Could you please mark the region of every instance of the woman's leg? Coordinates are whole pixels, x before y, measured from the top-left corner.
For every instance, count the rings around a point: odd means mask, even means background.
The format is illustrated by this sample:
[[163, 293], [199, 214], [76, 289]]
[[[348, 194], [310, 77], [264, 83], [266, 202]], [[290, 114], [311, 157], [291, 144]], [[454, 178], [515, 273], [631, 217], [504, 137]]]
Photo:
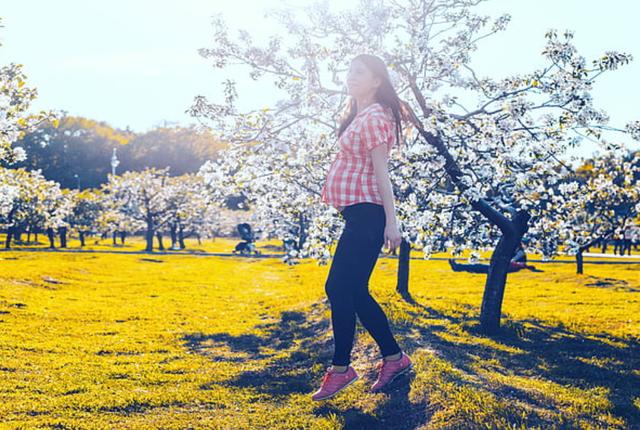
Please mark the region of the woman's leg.
[[356, 323], [356, 312], [364, 327], [372, 336], [378, 345], [383, 356], [395, 355], [401, 351], [391, 332], [386, 314], [368, 291], [368, 283], [384, 241], [385, 216], [383, 207], [370, 203], [361, 203], [348, 207], [344, 213], [346, 221], [344, 229], [339, 239], [325, 286], [325, 290], [331, 305], [335, 350], [332, 364], [338, 366], [347, 366], [350, 362], [350, 355], [353, 345]]
[[350, 362], [350, 355], [354, 340], [356, 320], [354, 298], [350, 273], [359, 260], [359, 253], [363, 250], [350, 226], [346, 225], [339, 239], [331, 264], [328, 276], [325, 285], [325, 291], [329, 299], [331, 310], [331, 317], [334, 339], [334, 355], [331, 363], [336, 366], [347, 366]]
[[377, 343], [383, 357], [397, 356], [401, 351], [391, 331], [387, 317], [380, 305], [370, 294], [368, 287], [370, 276], [376, 264], [380, 252], [384, 243], [384, 231], [386, 220], [383, 207], [378, 205], [370, 205], [366, 217], [360, 220], [366, 229], [367, 246], [363, 256], [363, 263], [354, 269], [362, 272], [355, 274], [354, 287], [354, 302], [356, 313], [361, 323]]

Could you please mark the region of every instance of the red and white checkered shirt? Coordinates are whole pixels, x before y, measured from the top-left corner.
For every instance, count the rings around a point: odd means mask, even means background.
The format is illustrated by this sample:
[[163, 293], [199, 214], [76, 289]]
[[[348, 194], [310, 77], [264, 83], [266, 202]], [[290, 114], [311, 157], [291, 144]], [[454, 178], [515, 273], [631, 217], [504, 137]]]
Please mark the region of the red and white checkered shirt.
[[387, 154], [389, 154], [396, 140], [395, 135], [395, 122], [390, 109], [384, 107], [378, 103], [373, 103], [359, 112], [342, 134], [338, 141], [340, 149], [329, 169], [321, 194], [322, 201], [331, 205], [340, 210], [345, 206], [360, 202], [369, 202], [383, 204], [378, 188], [377, 182], [370, 152], [374, 148], [382, 144], [387, 144]]

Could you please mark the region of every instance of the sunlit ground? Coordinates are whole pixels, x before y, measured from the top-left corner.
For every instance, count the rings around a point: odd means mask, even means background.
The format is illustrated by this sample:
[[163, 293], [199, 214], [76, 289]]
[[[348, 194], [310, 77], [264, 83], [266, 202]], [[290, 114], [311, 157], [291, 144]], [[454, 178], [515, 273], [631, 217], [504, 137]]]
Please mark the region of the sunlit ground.
[[[329, 304], [325, 301], [324, 284], [329, 266], [320, 266], [308, 259], [290, 267], [277, 259], [190, 255], [48, 252], [15, 251], [0, 252], [0, 428], [214, 428], [237, 429], [347, 428], [376, 429], [432, 428], [439, 429], [523, 428], [640, 428], [640, 264], [585, 265], [585, 276], [576, 276], [573, 263], [535, 263], [543, 272], [510, 273], [504, 304], [503, 333], [492, 338], [478, 334], [477, 321], [485, 275], [452, 272], [445, 260], [411, 260], [410, 289], [417, 304], [406, 304], [394, 293], [397, 259], [380, 258], [371, 278], [370, 289], [387, 313], [399, 343], [414, 360], [414, 371], [397, 379], [386, 393], [369, 393], [379, 355], [376, 345], [359, 323], [352, 362], [362, 378], [330, 401], [314, 402], [308, 397], [318, 387], [333, 352]], [[189, 239], [187, 249], [229, 253], [239, 240], [220, 238], [200, 243]], [[145, 244], [137, 237], [114, 249], [109, 239], [86, 247], [100, 250], [141, 251]], [[280, 253], [280, 241], [258, 244], [263, 253]], [[46, 248], [45, 237], [40, 235], [41, 247]]]

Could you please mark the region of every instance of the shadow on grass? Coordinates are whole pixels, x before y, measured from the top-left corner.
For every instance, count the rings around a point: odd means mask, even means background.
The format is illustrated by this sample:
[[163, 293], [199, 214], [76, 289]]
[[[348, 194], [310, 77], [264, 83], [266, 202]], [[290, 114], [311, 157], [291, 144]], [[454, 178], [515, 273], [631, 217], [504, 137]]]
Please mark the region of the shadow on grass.
[[[564, 387], [576, 387], [582, 389], [601, 387], [608, 389], [613, 415], [625, 419], [627, 428], [640, 428], [640, 409], [633, 404], [635, 398], [640, 398], [640, 376], [636, 373], [640, 366], [640, 344], [637, 339], [623, 339], [604, 334], [587, 334], [569, 330], [561, 326], [551, 326], [534, 319], [511, 321], [503, 316], [503, 326], [497, 335], [487, 336], [481, 333], [476, 310], [469, 306], [465, 313], [452, 316], [411, 300], [412, 310], [407, 311], [410, 320], [424, 317], [448, 321], [460, 327], [469, 335], [479, 339], [486, 337], [502, 345], [520, 349], [524, 353], [514, 353], [478, 343], [454, 342], [445, 339], [438, 334], [447, 328], [434, 326], [428, 326], [399, 322], [393, 324], [399, 333], [418, 330], [421, 343], [427, 342], [444, 359], [469, 374], [484, 379], [475, 369], [484, 362], [491, 362], [490, 369], [501, 368], [501, 373], [511, 373], [518, 377], [535, 378], [554, 382]], [[552, 399], [533, 397], [527, 391], [503, 384], [492, 390], [501, 399], [510, 398], [525, 402], [534, 407], [556, 410], [557, 406]], [[409, 336], [404, 336], [404, 346], [415, 347], [414, 340]], [[577, 421], [572, 424], [569, 419], [569, 428], [581, 427]], [[544, 424], [535, 420], [528, 425]], [[589, 419], [597, 417], [580, 417]]]
[[[329, 345], [319, 339], [320, 335], [330, 329], [330, 322], [320, 319], [316, 321], [309, 319], [309, 315], [299, 311], [286, 311], [281, 313], [280, 321], [256, 326], [268, 333], [264, 337], [251, 334], [231, 335], [227, 333], [216, 333], [208, 335], [197, 333], [185, 336], [186, 346], [195, 352], [204, 353], [211, 349], [210, 357], [214, 360], [237, 362], [244, 362], [252, 360], [266, 360], [271, 363], [264, 368], [257, 371], [245, 371], [232, 381], [227, 381], [231, 385], [256, 388], [263, 392], [276, 396], [294, 393], [305, 393], [312, 390], [315, 379], [309, 373], [309, 368], [319, 360], [329, 358]], [[221, 346], [227, 347], [235, 355], [219, 356], [214, 351]], [[282, 351], [287, 351], [287, 358], [283, 359], [269, 360], [273, 355]], [[316, 304], [310, 314], [317, 314], [320, 310]], [[297, 347], [293, 342], [298, 342]]]
[[[521, 353], [479, 342], [487, 336], [480, 334], [476, 308], [459, 304], [454, 312], [442, 312], [407, 297], [403, 321], [392, 321], [392, 327], [405, 351], [409, 354], [427, 345], [442, 359], [472, 378], [447, 374], [448, 382], [460, 387], [469, 387], [480, 393], [489, 391], [498, 399], [509, 404], [517, 401], [527, 405], [526, 414], [521, 415], [524, 406], [514, 406], [498, 411], [506, 421], [530, 427], [559, 426], [565, 428], [580, 428], [587, 423], [595, 427], [603, 424], [597, 406], [593, 413], [571, 411], [565, 415], [563, 407], [572, 408], [553, 396], [562, 394], [522, 389], [508, 382], [488, 381], [481, 369], [506, 375], [552, 382], [566, 388], [590, 389], [603, 387], [607, 390], [613, 416], [626, 420], [626, 428], [640, 428], [640, 411], [633, 403], [635, 398], [640, 398], [640, 376], [633, 372], [640, 367], [640, 345], [637, 339], [622, 339], [603, 334], [585, 334], [559, 326], [552, 326], [533, 319], [513, 321], [506, 318], [501, 331], [489, 339], [503, 346], [518, 349]], [[273, 397], [276, 403], [293, 394], [309, 395], [318, 388], [323, 372], [311, 370], [319, 363], [330, 365], [333, 349], [330, 321], [323, 313], [329, 308], [326, 301], [314, 304], [307, 312], [282, 312], [279, 322], [260, 325], [265, 335], [193, 334], [185, 337], [187, 347], [199, 353], [211, 352], [208, 356], [214, 357], [216, 348], [224, 347], [236, 354], [221, 359], [228, 361], [264, 360], [265, 365], [257, 370], [245, 371], [222, 384], [243, 388], [250, 388]], [[315, 413], [323, 417], [333, 413], [344, 419], [346, 429], [412, 429], [424, 425], [430, 418], [432, 411], [428, 404], [427, 394], [422, 404], [409, 401], [410, 384], [405, 382], [391, 387], [382, 403], [372, 412], [359, 408], [358, 404], [367, 399], [357, 392], [352, 406], [346, 409], [332, 399], [318, 403]], [[365, 354], [370, 361], [378, 359], [376, 350], [359, 354], [357, 332], [354, 358]], [[461, 335], [477, 340], [456, 342], [454, 337]], [[468, 428], [482, 428], [482, 424], [470, 422]], [[367, 389], [372, 381], [361, 373]], [[562, 414], [563, 424], [553, 421]], [[449, 331], [449, 323], [461, 332]], [[400, 378], [416, 377], [411, 373]], [[424, 324], [412, 322], [426, 319]], [[210, 389], [212, 385], [208, 384], [202, 389]]]
[[[222, 345], [239, 354], [242, 358], [227, 357], [223, 360], [235, 361], [258, 360], [265, 359], [267, 364], [258, 370], [245, 371], [222, 384], [243, 388], [250, 388], [273, 397], [276, 403], [292, 394], [311, 395], [319, 386], [325, 369], [330, 366], [333, 350], [330, 319], [323, 316], [325, 311], [330, 309], [327, 300], [312, 305], [310, 310], [305, 312], [282, 312], [279, 322], [259, 325], [267, 333], [263, 336], [249, 335], [234, 336], [227, 333], [204, 335], [199, 333], [185, 336], [186, 344], [192, 351], [204, 353], [207, 348], [214, 349]], [[396, 429], [415, 428], [427, 422], [426, 404], [417, 405], [410, 402], [408, 396], [410, 385], [405, 378], [411, 378], [411, 374], [401, 375], [385, 392], [388, 396], [373, 414], [354, 406], [346, 409], [331, 401], [340, 397], [342, 393], [329, 400], [318, 402], [314, 413], [318, 416], [326, 416], [332, 413], [342, 417], [347, 429]], [[360, 371], [360, 384], [364, 383], [366, 391], [373, 381]], [[372, 369], [378, 357], [376, 350], [364, 353], [370, 357]], [[358, 325], [353, 357], [359, 345], [357, 338], [364, 329]], [[313, 370], [319, 363], [325, 363], [320, 372]], [[204, 384], [201, 389], [211, 389], [213, 384]], [[284, 352], [284, 356], [271, 359], [275, 354]], [[348, 391], [353, 395], [355, 387], [351, 387]]]

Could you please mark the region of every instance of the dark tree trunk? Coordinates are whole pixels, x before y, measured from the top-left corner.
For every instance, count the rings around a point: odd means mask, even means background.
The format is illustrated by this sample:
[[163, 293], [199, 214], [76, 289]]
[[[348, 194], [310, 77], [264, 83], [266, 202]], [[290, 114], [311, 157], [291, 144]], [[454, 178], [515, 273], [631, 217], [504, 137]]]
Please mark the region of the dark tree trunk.
[[180, 248], [181, 249], [186, 249], [184, 233], [182, 225], [180, 225], [178, 231], [178, 237]]
[[117, 245], [117, 233], [118, 232], [114, 231], [112, 233], [112, 243], [113, 245]]
[[27, 231], [27, 242], [30, 243], [31, 241], [31, 230]]
[[158, 243], [158, 248], [159, 250], [163, 250], [165, 249], [163, 245], [162, 235], [160, 231], [156, 232], [156, 235]]
[[577, 274], [583, 274], [583, 250], [581, 249], [580, 248], [576, 254], [576, 256]]
[[397, 281], [396, 291], [404, 298], [408, 300], [412, 299], [409, 292], [409, 280], [410, 258], [410, 250], [411, 248], [410, 243], [403, 238], [400, 245], [399, 250]]
[[176, 248], [178, 240], [177, 237], [177, 225], [175, 224], [171, 224], [169, 229], [171, 242], [171, 248]]
[[500, 327], [501, 311], [509, 266], [516, 248], [521, 241], [522, 237], [527, 232], [527, 226], [530, 215], [524, 211], [519, 211], [513, 218], [511, 224], [513, 228], [504, 230], [500, 239], [492, 255], [490, 263], [489, 271], [485, 285], [481, 310], [480, 320], [482, 331], [487, 334], [493, 334], [497, 332]]
[[14, 227], [9, 227], [7, 231], [7, 235], [5, 243], [5, 249], [10, 249], [11, 243], [11, 242], [13, 235]]
[[81, 247], [84, 247], [85, 245], [85, 233], [83, 231], [79, 231], [79, 238], [81, 245]]
[[67, 227], [60, 227], [58, 231], [59, 231], [60, 239], [60, 248], [66, 248], [67, 246]]
[[120, 237], [120, 241], [123, 246], [125, 243], [125, 239], [127, 234], [126, 231], [120, 231], [119, 233]]
[[55, 235], [53, 229], [54, 228], [47, 228], [47, 233], [50, 244], [49, 248], [55, 248], [55, 244], [54, 239], [55, 241]]
[[153, 224], [152, 220], [148, 220], [147, 222], [146, 239], [146, 249], [144, 249], [148, 252], [152, 252], [153, 250], [153, 243], [154, 233]]
[[297, 248], [298, 250], [302, 249], [303, 246], [306, 241], [307, 234], [305, 229], [306, 225], [305, 218], [303, 213], [300, 213], [298, 218], [299, 228], [299, 238]]

